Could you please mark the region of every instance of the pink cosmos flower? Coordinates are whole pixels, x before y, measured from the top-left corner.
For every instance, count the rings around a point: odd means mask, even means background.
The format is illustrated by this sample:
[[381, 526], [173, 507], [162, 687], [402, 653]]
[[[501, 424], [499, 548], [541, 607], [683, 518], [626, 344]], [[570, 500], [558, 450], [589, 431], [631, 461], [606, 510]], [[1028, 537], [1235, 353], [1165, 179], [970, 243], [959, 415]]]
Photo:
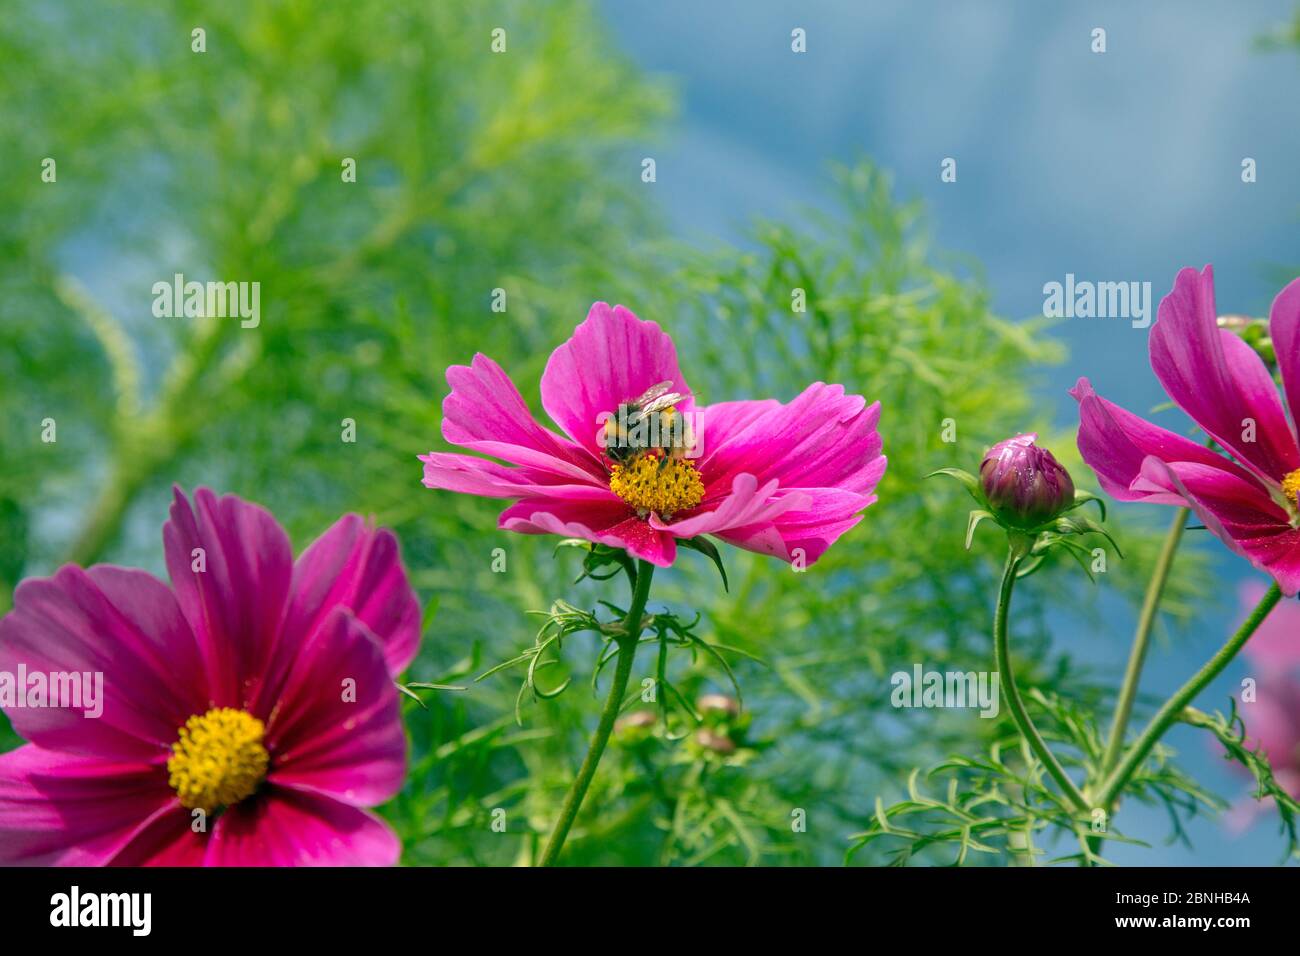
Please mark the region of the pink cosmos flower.
[[[1272, 672], [1300, 671], [1300, 602], [1293, 600], [1282, 600], [1259, 625], [1244, 647], [1243, 652], [1253, 663]], [[1265, 596], [1267, 589], [1260, 581], [1242, 582], [1239, 591], [1239, 600], [1244, 618]]]
[[[1268, 759], [1278, 785], [1300, 800], [1300, 604], [1293, 600], [1283, 600], [1269, 615], [1246, 644], [1243, 653], [1255, 666], [1259, 675], [1255, 701], [1240, 708], [1246, 726], [1249, 746], [1261, 748]], [[1244, 611], [1252, 610], [1264, 594], [1265, 588], [1257, 582], [1249, 582], [1241, 587], [1241, 604]]]
[[[446, 373], [451, 392], [443, 403], [442, 436], [454, 444], [508, 463], [462, 454], [436, 452], [423, 456], [425, 486], [516, 501], [500, 515], [499, 526], [507, 530], [577, 537], [618, 548], [661, 567], [674, 562], [677, 540], [709, 534], [748, 550], [811, 565], [841, 535], [859, 522], [887, 465], [878, 431], [879, 407], [837, 385], [814, 383], [787, 405], [770, 399], [696, 406], [679, 366], [673, 341], [656, 323], [639, 319], [628, 309], [597, 302], [569, 340], [552, 353], [541, 380], [542, 406], [564, 432], [562, 436], [535, 421], [516, 387], [497, 363], [479, 353], [469, 366], [451, 366]], [[669, 425], [686, 420], [698, 455], [686, 453], [690, 444], [628, 438], [617, 423], [620, 412], [634, 412], [638, 398], [666, 391], [673, 403], [643, 420]]]
[[344, 516], [294, 561], [288, 536], [267, 511], [234, 497], [199, 489], [192, 506], [178, 488], [163, 535], [171, 588], [146, 572], [109, 565], [63, 567], [51, 578], [26, 580], [15, 590], [13, 610], [0, 621], [0, 671], [35, 673], [102, 672], [102, 713], [97, 719], [76, 708], [5, 706], [14, 728], [31, 743], [0, 756], [0, 863], [30, 865], [392, 865], [399, 855], [399, 842], [386, 825], [365, 809], [393, 797], [403, 781], [406, 749], [394, 679], [418, 650], [420, 612], [389, 531], [372, 529], [356, 515]]
[[1248, 747], [1261, 749], [1268, 760], [1278, 785], [1295, 799], [1300, 799], [1300, 680], [1296, 676], [1272, 675], [1261, 679], [1257, 687], [1257, 700], [1245, 707], [1243, 717], [1245, 722]]
[[1173, 289], [1160, 303], [1157, 322], [1150, 333], [1150, 356], [1154, 372], [1171, 399], [1232, 457], [1226, 457], [1198, 442], [1159, 427], [1099, 397], [1085, 377], [1070, 392], [1080, 403], [1079, 449], [1107, 492], [1122, 501], [1142, 501], [1192, 507], [1203, 523], [1236, 552], [1273, 577], [1287, 596], [1300, 590], [1300, 458], [1295, 424], [1300, 408], [1300, 279], [1289, 283], [1273, 301], [1270, 316], [1270, 333], [1283, 379], [1290, 420], [1266, 365], [1254, 350], [1233, 333], [1217, 328], [1212, 268], [1180, 270]]

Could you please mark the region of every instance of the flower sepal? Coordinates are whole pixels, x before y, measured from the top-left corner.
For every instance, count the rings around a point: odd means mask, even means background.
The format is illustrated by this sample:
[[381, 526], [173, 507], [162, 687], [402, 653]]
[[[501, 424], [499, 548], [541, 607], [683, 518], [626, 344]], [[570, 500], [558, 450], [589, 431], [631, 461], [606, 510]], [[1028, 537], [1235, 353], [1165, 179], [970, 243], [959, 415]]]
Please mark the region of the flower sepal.
[[1091, 565], [1093, 551], [1077, 540], [1078, 536], [1091, 533], [1100, 534], [1110, 543], [1119, 557], [1123, 557], [1122, 551], [1107, 530], [1099, 523], [1091, 519], [1079, 519], [1061, 518], [1056, 523], [1056, 527], [1039, 533], [1032, 542], [1031, 546], [1023, 553], [1021, 564], [1017, 573], [1018, 578], [1027, 577], [1039, 569], [1048, 553], [1057, 548], [1063, 549], [1077, 560], [1092, 581], [1096, 581]]
[[620, 571], [626, 572], [630, 578], [635, 579], [635, 562], [624, 549], [612, 547], [580, 538], [563, 538], [557, 544], [552, 554], [557, 556], [561, 548], [575, 548], [583, 552], [583, 571], [572, 583], [576, 584], [585, 579], [604, 581], [617, 576]]
[[678, 546], [693, 550], [706, 556], [714, 563], [720, 575], [725, 591], [729, 593], [729, 584], [725, 568], [723, 564], [720, 552], [710, 539], [704, 536], [697, 536], [692, 538], [678, 539]]
[[939, 476], [946, 476], [958, 481], [966, 488], [976, 502], [983, 508], [987, 509], [987, 502], [981, 490], [979, 479], [969, 472], [959, 468], [947, 467], [936, 470], [925, 476], [927, 479]]

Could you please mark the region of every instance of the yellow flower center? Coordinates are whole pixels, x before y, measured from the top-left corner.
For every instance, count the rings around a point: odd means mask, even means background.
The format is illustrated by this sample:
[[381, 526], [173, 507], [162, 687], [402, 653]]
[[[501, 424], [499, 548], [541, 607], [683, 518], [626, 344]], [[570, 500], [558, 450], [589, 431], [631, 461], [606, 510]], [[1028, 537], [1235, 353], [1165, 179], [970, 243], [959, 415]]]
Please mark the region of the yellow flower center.
[[1300, 469], [1291, 472], [1284, 477], [1282, 481], [1282, 489], [1284, 494], [1291, 502], [1295, 502], [1298, 507], [1300, 507]]
[[609, 485], [611, 490], [643, 517], [654, 511], [666, 520], [675, 513], [692, 508], [699, 504], [704, 494], [704, 484], [692, 460], [678, 457], [641, 454], [626, 462], [613, 465]]
[[188, 809], [200, 808], [209, 813], [233, 804], [252, 795], [264, 778], [268, 767], [269, 755], [263, 744], [265, 728], [262, 722], [243, 711], [231, 708], [215, 708], [202, 715], [191, 716], [180, 730], [167, 765], [170, 786], [175, 789], [182, 805]]

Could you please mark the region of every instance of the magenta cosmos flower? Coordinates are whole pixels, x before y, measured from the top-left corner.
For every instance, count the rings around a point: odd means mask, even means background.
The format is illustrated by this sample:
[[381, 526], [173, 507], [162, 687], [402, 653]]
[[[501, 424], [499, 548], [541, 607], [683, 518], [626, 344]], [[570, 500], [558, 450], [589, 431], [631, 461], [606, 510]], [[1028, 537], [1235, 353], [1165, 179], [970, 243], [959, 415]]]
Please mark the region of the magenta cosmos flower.
[[1261, 676], [1256, 689], [1256, 701], [1241, 708], [1247, 736], [1246, 744], [1249, 748], [1262, 750], [1268, 761], [1278, 785], [1293, 797], [1300, 800], [1300, 679], [1293, 673], [1289, 675], [1268, 674]]
[[1079, 449], [1107, 492], [1122, 501], [1142, 501], [1191, 507], [1208, 527], [1232, 549], [1272, 576], [1287, 596], [1300, 591], [1300, 453], [1294, 424], [1300, 409], [1300, 280], [1292, 281], [1272, 302], [1270, 333], [1283, 379], [1290, 420], [1267, 367], [1254, 350], [1233, 333], [1217, 328], [1212, 269], [1188, 269], [1179, 272], [1172, 292], [1162, 300], [1149, 338], [1152, 370], [1172, 400], [1232, 457], [1224, 456], [1198, 442], [1159, 427], [1099, 397], [1085, 377], [1070, 392], [1080, 403]]
[[163, 535], [171, 587], [142, 571], [107, 565], [62, 568], [51, 578], [26, 580], [16, 589], [13, 609], [0, 623], [0, 672], [103, 673], [102, 713], [96, 720], [81, 709], [5, 707], [7, 715], [29, 744], [0, 756], [0, 863], [90, 865], [387, 865], [396, 862], [400, 844], [387, 826], [366, 810], [398, 792], [405, 770], [405, 743], [394, 679], [418, 650], [420, 613], [390, 532], [370, 528], [355, 514], [343, 517], [294, 561], [288, 536], [267, 511], [236, 498], [199, 489], [192, 505], [178, 489]]
[[[446, 373], [451, 392], [443, 403], [442, 435], [450, 442], [509, 464], [451, 452], [421, 455], [427, 487], [515, 500], [499, 517], [501, 529], [577, 537], [618, 548], [661, 567], [674, 562], [677, 540], [709, 534], [748, 550], [811, 565], [842, 534], [860, 521], [886, 466], [877, 429], [879, 407], [837, 385], [814, 383], [787, 405], [770, 399], [696, 406], [679, 366], [673, 340], [654, 322], [640, 320], [628, 309], [597, 302], [569, 340], [552, 353], [541, 380], [542, 406], [564, 432], [564, 437], [536, 422], [516, 387], [496, 363], [479, 353], [469, 366], [451, 366]], [[675, 444], [652, 435], [627, 438], [627, 419], [636, 420], [637, 399], [663, 410], [642, 419], [671, 432], [673, 423], [685, 422], [688, 439]]]
[[[1244, 654], [1258, 670], [1258, 682], [1255, 701], [1240, 708], [1248, 735], [1248, 745], [1262, 749], [1268, 758], [1276, 780], [1291, 795], [1300, 800], [1300, 603], [1288, 599], [1277, 606], [1246, 644]], [[1265, 587], [1252, 581], [1241, 588], [1242, 608], [1248, 613], [1264, 595]]]

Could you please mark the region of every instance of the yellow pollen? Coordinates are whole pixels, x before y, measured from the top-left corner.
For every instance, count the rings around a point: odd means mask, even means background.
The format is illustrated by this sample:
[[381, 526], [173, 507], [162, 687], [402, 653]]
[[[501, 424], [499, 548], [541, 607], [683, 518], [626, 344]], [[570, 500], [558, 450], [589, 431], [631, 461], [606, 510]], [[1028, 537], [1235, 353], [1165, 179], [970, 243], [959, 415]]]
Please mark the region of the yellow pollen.
[[188, 809], [200, 808], [209, 813], [236, 803], [252, 795], [264, 778], [270, 759], [263, 743], [265, 729], [262, 722], [243, 711], [231, 708], [215, 708], [202, 715], [191, 716], [180, 730], [167, 765], [170, 786], [175, 789], [182, 805]]
[[1291, 472], [1284, 477], [1282, 481], [1282, 488], [1283, 492], [1286, 497], [1300, 506], [1300, 469]]
[[654, 511], [667, 520], [675, 513], [692, 508], [699, 504], [704, 494], [704, 484], [693, 462], [689, 459], [642, 454], [625, 463], [612, 466], [609, 484], [611, 490], [642, 516]]

